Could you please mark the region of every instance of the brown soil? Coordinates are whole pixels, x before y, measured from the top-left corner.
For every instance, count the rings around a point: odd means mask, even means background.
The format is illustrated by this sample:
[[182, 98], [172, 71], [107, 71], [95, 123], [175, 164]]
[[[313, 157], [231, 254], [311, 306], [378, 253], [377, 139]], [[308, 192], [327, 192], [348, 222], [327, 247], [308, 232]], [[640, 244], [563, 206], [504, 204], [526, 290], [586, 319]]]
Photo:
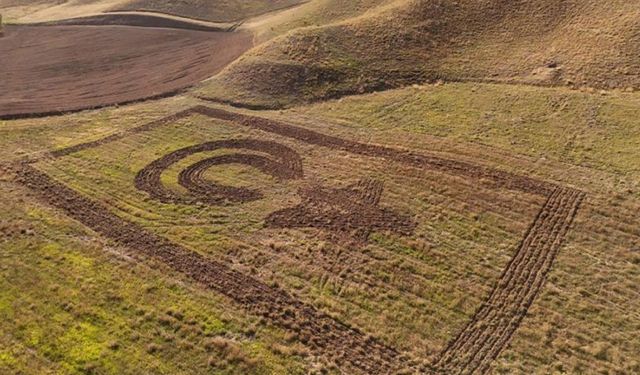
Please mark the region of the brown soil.
[[[201, 174], [212, 166], [226, 164], [243, 164], [255, 167], [264, 173], [283, 180], [301, 178], [303, 174], [301, 158], [294, 150], [274, 142], [247, 139], [243, 140], [230, 140], [209, 142], [188, 147], [175, 151], [153, 162], [139, 172], [136, 177], [135, 184], [138, 189], [149, 193], [151, 197], [165, 203], [191, 203], [200, 202], [215, 205], [227, 202], [236, 203], [252, 201], [262, 198], [262, 194], [257, 190], [219, 185], [203, 179]], [[189, 191], [189, 196], [183, 196], [163, 186], [160, 179], [163, 172], [177, 162], [193, 154], [222, 149], [242, 149], [262, 152], [270, 155], [273, 159], [261, 155], [245, 154], [234, 154], [218, 156], [202, 160], [184, 169], [179, 175], [179, 183]]]
[[223, 28], [211, 25], [179, 19], [150, 14], [110, 13], [112, 14], [104, 14], [46, 22], [29, 24], [32, 26], [128, 26], [177, 29], [200, 31], [232, 31], [228, 28]]
[[0, 39], [0, 54], [2, 61], [0, 68], [0, 119], [8, 119], [43, 116], [130, 102], [174, 94], [217, 73], [225, 66], [251, 47], [252, 39], [249, 33], [206, 32], [187, 30], [110, 26], [93, 27], [65, 26], [40, 27], [36, 26], [6, 26], [4, 38]]
[[116, 7], [113, 11], [146, 11], [159, 12], [197, 19], [218, 22], [235, 22], [275, 11], [282, 10], [296, 6], [304, 2], [303, 0], [285, 0], [221, 1], [210, 0], [186, 1], [147, 0], [133, 0], [124, 5]]
[[[418, 371], [425, 373], [486, 373], [491, 363], [507, 345], [543, 286], [547, 275], [578, 211], [584, 196], [580, 191], [486, 167], [430, 155], [416, 154], [403, 150], [362, 143], [326, 135], [277, 121], [200, 106], [103, 139], [52, 152], [51, 157], [61, 156], [123, 138], [132, 133], [142, 132], [193, 114], [199, 114], [244, 125], [307, 143], [366, 156], [377, 157], [421, 169], [437, 171], [469, 179], [498, 188], [510, 189], [548, 197], [491, 293], [466, 326], [449, 344], [432, 364]], [[260, 282], [160, 237], [109, 212], [107, 208], [54, 181], [45, 174], [26, 164], [18, 165], [18, 180], [35, 191], [46, 201], [101, 234], [136, 252], [161, 260], [174, 269], [231, 298], [253, 313], [266, 317], [273, 323], [296, 332], [301, 340], [345, 369], [356, 369], [368, 374], [393, 374], [412, 364], [403, 363], [397, 351], [382, 344], [306, 305], [281, 290], [269, 287]], [[379, 203], [382, 185], [376, 181], [365, 180], [343, 189], [312, 188], [305, 192], [309, 205], [329, 206], [328, 210], [313, 211], [315, 220], [324, 220], [337, 205], [359, 212], [366, 212]], [[390, 226], [382, 221], [374, 221], [385, 229], [411, 232], [413, 224], [401, 216], [386, 211], [382, 217], [403, 225]], [[289, 223], [285, 215], [275, 213], [267, 222], [297, 226], [317, 223], [296, 214], [296, 209], [289, 209], [299, 220]], [[346, 221], [345, 226], [364, 236], [368, 235], [370, 221], [361, 229]], [[193, 174], [206, 167], [207, 161], [201, 166], [193, 166]], [[317, 226], [340, 229], [325, 221]], [[345, 204], [350, 199], [360, 203]], [[164, 170], [160, 162], [158, 171]]]
[[367, 179], [342, 189], [328, 189], [317, 186], [299, 191], [304, 200], [300, 205], [275, 212], [269, 215], [265, 221], [267, 227], [276, 228], [294, 228], [309, 227], [327, 229], [339, 238], [351, 238], [364, 243], [372, 231], [390, 231], [399, 235], [411, 235], [416, 225], [409, 217], [398, 214], [390, 209], [378, 207], [383, 189], [382, 182]]

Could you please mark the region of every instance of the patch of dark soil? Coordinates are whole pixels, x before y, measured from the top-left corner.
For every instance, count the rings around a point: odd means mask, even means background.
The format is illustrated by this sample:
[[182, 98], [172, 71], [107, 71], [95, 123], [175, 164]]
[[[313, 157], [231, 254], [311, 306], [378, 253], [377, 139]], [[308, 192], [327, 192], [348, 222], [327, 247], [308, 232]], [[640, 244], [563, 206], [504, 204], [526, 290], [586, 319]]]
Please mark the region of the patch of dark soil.
[[41, 27], [31, 26], [5, 26], [5, 35], [0, 41], [0, 54], [2, 61], [0, 68], [0, 119], [39, 117], [132, 102], [175, 94], [215, 74], [253, 45], [250, 33], [236, 32], [206, 32], [186, 30], [112, 26], [96, 27], [62, 26]]
[[[173, 152], [153, 162], [140, 171], [135, 178], [135, 184], [138, 189], [149, 193], [151, 197], [165, 203], [178, 203], [189, 204], [200, 202], [215, 205], [221, 204], [226, 202], [239, 203], [260, 199], [262, 195], [258, 190], [225, 186], [202, 179], [202, 173], [212, 166], [227, 164], [243, 164], [255, 167], [264, 173], [283, 180], [301, 178], [303, 174], [301, 158], [295, 151], [283, 145], [273, 142], [248, 139], [238, 139], [235, 140], [214, 141], [184, 148]], [[183, 196], [163, 186], [160, 179], [162, 173], [172, 165], [193, 154], [222, 149], [242, 149], [262, 152], [268, 154], [271, 158], [260, 155], [246, 154], [234, 154], [218, 156], [202, 160], [184, 169], [179, 175], [179, 183], [189, 191], [189, 196]]]
[[35, 233], [33, 226], [27, 222], [20, 220], [0, 220], [0, 242], [11, 241], [15, 240], [16, 238], [28, 236], [33, 236]]
[[417, 225], [409, 217], [399, 214], [388, 208], [378, 207], [383, 188], [381, 181], [366, 179], [345, 188], [337, 189], [328, 189], [316, 186], [299, 191], [304, 200], [299, 205], [272, 213], [265, 220], [266, 226], [272, 228], [296, 228], [309, 227], [326, 229], [340, 238], [352, 238], [360, 242], [365, 242], [372, 231], [388, 231], [400, 235], [411, 235]]

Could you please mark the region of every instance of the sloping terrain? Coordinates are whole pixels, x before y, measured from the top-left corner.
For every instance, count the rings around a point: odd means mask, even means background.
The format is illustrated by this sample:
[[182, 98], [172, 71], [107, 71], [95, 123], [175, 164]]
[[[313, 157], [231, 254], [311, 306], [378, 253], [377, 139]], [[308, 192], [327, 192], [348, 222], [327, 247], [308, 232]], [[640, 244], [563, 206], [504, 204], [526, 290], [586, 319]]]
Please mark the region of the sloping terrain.
[[0, 54], [2, 58], [0, 89], [0, 118], [32, 117], [100, 107], [173, 94], [215, 74], [252, 45], [250, 34], [239, 32], [206, 32], [181, 29], [170, 29], [112, 26], [88, 27], [66, 26], [6, 26], [4, 38], [0, 39]]
[[638, 46], [640, 7], [637, 1], [551, 0], [333, 0], [290, 1], [0, 0], [10, 22], [0, 43], [0, 261], [0, 374], [112, 375], [183, 374], [258, 375], [640, 374], [640, 293], [640, 111]]
[[232, 23], [215, 23], [195, 20], [187, 18], [156, 13], [134, 12], [114, 12], [110, 13], [102, 13], [96, 15], [33, 23], [29, 26], [105, 26], [109, 25], [116, 26], [127, 26], [180, 29], [202, 31], [231, 31], [238, 26]]
[[[640, 369], [634, 359], [640, 345], [635, 335], [640, 235], [635, 211], [638, 206], [638, 94], [593, 95], [564, 88], [540, 88], [509, 85], [461, 83], [386, 91], [282, 111], [255, 113], [217, 108], [184, 96], [53, 118], [3, 122], [1, 155], [19, 169], [1, 175], [0, 190], [24, 197], [29, 214], [11, 205], [2, 225], [10, 267], [0, 270], [9, 279], [21, 272], [37, 269], [42, 280], [3, 285], [3, 311], [36, 311], [2, 321], [15, 350], [3, 352], [0, 369], [25, 369], [28, 362], [49, 370], [63, 364], [79, 372], [91, 368], [131, 373], [145, 361], [155, 373], [206, 373], [212, 369], [231, 374], [303, 373], [317, 369], [330, 373], [396, 373], [396, 368], [438, 373], [635, 373]], [[86, 259], [105, 258], [104, 272], [116, 272], [108, 266], [124, 255], [138, 272], [121, 282], [154, 285], [152, 268], [189, 288], [181, 301], [164, 287], [133, 293], [107, 276], [75, 285], [44, 270], [61, 266], [85, 276], [95, 271]], [[218, 308], [236, 312], [242, 321], [259, 317], [254, 334], [214, 330], [191, 334], [191, 320], [204, 321], [191, 305], [208, 294], [225, 300]], [[73, 346], [34, 329], [38, 323], [57, 330], [55, 323], [37, 317], [44, 312], [55, 312], [82, 339]], [[39, 302], [29, 283], [46, 287], [59, 282], [79, 297], [60, 295]], [[138, 306], [139, 297], [162, 299], [160, 308], [142, 303], [143, 315], [120, 306]], [[107, 322], [134, 320], [133, 333]], [[110, 297], [116, 307], [88, 308]], [[80, 238], [71, 253], [56, 249]], [[73, 231], [56, 223], [76, 220]], [[209, 340], [225, 340], [209, 352]], [[19, 295], [26, 295], [33, 307], [23, 306]], [[81, 298], [88, 282], [94, 294]], [[33, 251], [20, 251], [34, 240]], [[217, 310], [205, 304], [203, 314]], [[59, 298], [74, 305], [54, 303]]]
[[196, 19], [202, 19], [221, 22], [237, 21], [269, 12], [286, 8], [299, 4], [303, 0], [253, 0], [247, 1], [227, 0], [201, 1], [143, 0], [132, 0], [123, 5], [113, 10], [146, 10], [162, 12], [184, 16]]
[[139, 0], [39, 0], [35, 1], [27, 0], [0, 0], [0, 13], [6, 13], [11, 20], [22, 22], [39, 22], [91, 15], [98, 13], [113, 11], [149, 11], [170, 14], [190, 18], [218, 22], [233, 22], [297, 5], [303, 2], [303, 0], [251, 0], [247, 1], [231, 0], [209, 0], [172, 1], [166, 0], [159, 1]]
[[217, 79], [200, 91], [203, 96], [248, 105], [274, 107], [431, 81], [485, 81], [580, 87], [586, 86], [601, 89], [631, 89], [640, 87], [640, 22], [640, 3], [618, 0], [607, 2], [592, 1], [510, 0], [414, 0], [410, 1], [398, 0], [394, 6], [340, 23], [299, 29], [264, 44], [233, 65]]

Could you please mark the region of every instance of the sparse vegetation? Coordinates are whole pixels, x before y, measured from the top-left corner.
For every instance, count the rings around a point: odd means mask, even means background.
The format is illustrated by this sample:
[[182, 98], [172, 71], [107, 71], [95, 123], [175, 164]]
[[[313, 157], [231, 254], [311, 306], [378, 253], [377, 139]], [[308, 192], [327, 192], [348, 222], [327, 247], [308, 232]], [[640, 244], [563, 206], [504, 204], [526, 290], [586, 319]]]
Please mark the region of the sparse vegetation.
[[640, 89], [640, 66], [637, 59], [640, 9], [637, 3], [620, 0], [605, 3], [593, 0], [575, 2], [550, 0], [508, 1], [495, 0], [485, 1], [452, 1], [398, 0], [384, 3], [368, 2], [370, 10], [363, 15], [335, 23], [329, 20], [299, 28], [271, 40], [250, 52], [220, 75], [200, 88], [199, 95], [251, 108], [279, 108], [309, 102], [442, 80], [450, 82], [497, 82], [582, 88], [633, 90]]
[[[640, 122], [636, 33], [640, 10], [633, 2], [505, 1], [340, 0], [219, 2], [82, 1], [53, 6], [49, 1], [0, 0], [0, 8], [17, 21], [56, 19], [116, 9], [152, 10], [212, 20], [235, 20], [294, 5], [298, 7], [248, 20], [240, 29], [258, 45], [212, 79], [173, 97], [44, 118], [0, 120], [0, 373], [15, 374], [437, 374], [441, 373], [552, 374], [632, 374], [640, 372], [637, 286], [640, 281]], [[99, 84], [77, 89], [88, 97], [103, 95], [107, 90]], [[43, 89], [40, 93], [54, 108], [62, 108], [58, 97]], [[15, 91], [3, 89], [0, 84], [6, 103], [15, 103]], [[139, 81], [121, 81], [130, 93]], [[161, 35], [178, 35], [176, 30], [163, 29]], [[81, 25], [66, 30], [77, 36]], [[118, 66], [108, 63], [119, 80]]]

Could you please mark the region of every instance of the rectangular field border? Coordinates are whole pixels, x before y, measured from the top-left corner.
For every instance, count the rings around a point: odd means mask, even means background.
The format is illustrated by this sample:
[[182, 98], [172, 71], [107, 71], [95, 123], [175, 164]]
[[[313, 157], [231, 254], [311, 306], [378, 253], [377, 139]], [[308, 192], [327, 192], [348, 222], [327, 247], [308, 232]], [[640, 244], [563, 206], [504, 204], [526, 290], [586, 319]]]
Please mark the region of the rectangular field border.
[[[492, 362], [505, 348], [540, 291], [585, 196], [581, 191], [536, 179], [466, 162], [372, 144], [367, 144], [327, 135], [278, 121], [202, 106], [196, 106], [155, 121], [93, 141], [49, 152], [40, 158], [16, 162], [9, 167], [15, 173], [16, 181], [33, 191], [46, 203], [63, 211], [89, 228], [121, 245], [133, 254], [153, 258], [202, 285], [228, 297], [250, 313], [263, 317], [276, 326], [293, 332], [318, 355], [338, 365], [344, 370], [354, 370], [368, 374], [393, 374], [401, 372], [482, 374], [488, 371]], [[363, 156], [375, 157], [421, 169], [438, 171], [477, 181], [494, 187], [543, 196], [547, 199], [491, 292], [468, 323], [430, 364], [425, 365], [370, 336], [300, 301], [286, 292], [174, 243], [112, 213], [103, 205], [56, 181], [31, 164], [44, 159], [54, 159], [119, 140], [134, 134], [146, 132], [193, 115], [200, 115], [268, 132], [309, 144]]]

